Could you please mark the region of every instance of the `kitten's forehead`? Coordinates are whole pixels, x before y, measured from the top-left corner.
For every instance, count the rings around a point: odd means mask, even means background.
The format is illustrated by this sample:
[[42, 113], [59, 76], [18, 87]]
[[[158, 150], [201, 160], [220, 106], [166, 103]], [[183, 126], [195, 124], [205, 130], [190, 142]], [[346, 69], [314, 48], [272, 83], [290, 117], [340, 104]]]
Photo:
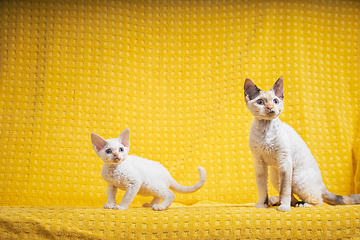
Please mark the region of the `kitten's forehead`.
[[106, 146], [108, 147], [115, 148], [122, 146], [123, 146], [116, 137], [115, 139], [108, 139], [107, 142]]
[[277, 98], [275, 94], [272, 90], [268, 90], [267, 92], [263, 91], [260, 91], [258, 96], [254, 99], [260, 99], [258, 98], [267, 99], [272, 99]]

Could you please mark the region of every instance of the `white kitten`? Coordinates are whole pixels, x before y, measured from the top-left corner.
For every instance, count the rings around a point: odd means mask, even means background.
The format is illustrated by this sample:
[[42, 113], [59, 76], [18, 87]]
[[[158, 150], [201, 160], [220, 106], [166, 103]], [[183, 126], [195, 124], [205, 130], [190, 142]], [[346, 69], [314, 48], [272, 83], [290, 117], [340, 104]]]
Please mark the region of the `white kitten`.
[[[290, 205], [295, 206], [321, 206], [324, 202], [333, 205], [360, 204], [360, 194], [347, 196], [342, 196], [336, 195], [328, 191], [322, 179], [321, 173], [315, 160], [306, 144], [293, 128], [281, 121], [278, 117], [281, 113], [284, 107], [283, 96], [283, 79], [279, 78], [271, 89], [266, 92], [260, 90], [250, 79], [246, 79], [244, 85], [246, 105], [254, 117], [250, 130], [249, 139], [249, 144], [254, 160], [254, 164], [258, 195], [258, 202], [254, 207], [261, 208], [265, 208], [271, 205], [279, 205], [277, 210], [282, 211], [290, 211]], [[268, 181], [268, 167], [270, 167], [270, 180], [272, 184], [279, 193], [280, 197], [274, 197], [268, 198], [267, 179]], [[296, 194], [303, 202], [299, 202], [292, 194]]]
[[[154, 196], [153, 200], [149, 203], [142, 204], [145, 207], [151, 207], [155, 210], [166, 210], [171, 204], [176, 196], [169, 188], [177, 192], [184, 193], [188, 193], [196, 191], [204, 185], [206, 178], [206, 171], [199, 165], [198, 170], [200, 175], [200, 179], [195, 185], [188, 187], [180, 185], [174, 180], [170, 174], [160, 163], [132, 155], [128, 155], [130, 144], [130, 132], [127, 127], [118, 138], [106, 140], [94, 133], [91, 134], [92, 143], [95, 151], [104, 163], [101, 174], [103, 178], [107, 183], [107, 202], [103, 208], [127, 210], [135, 196], [138, 194], [145, 196]], [[116, 196], [117, 188], [127, 191], [121, 201], [120, 205], [116, 205]]]

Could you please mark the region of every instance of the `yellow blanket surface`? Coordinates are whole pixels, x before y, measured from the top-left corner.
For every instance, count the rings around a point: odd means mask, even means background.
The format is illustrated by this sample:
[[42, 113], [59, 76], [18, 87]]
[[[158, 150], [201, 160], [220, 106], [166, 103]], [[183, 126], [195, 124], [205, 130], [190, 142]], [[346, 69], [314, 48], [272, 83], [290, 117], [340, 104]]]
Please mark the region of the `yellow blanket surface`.
[[[360, 96], [359, 61], [360, 3], [356, 1], [280, 1], [236, 1], [151, 1], [145, 0], [125, 1], [16, 0], [0, 2], [0, 239], [25, 238], [86, 238], [103, 239], [120, 237], [137, 239], [164, 238], [196, 238], [200, 239], [223, 238], [312, 238], [356, 238], [360, 227], [359, 206], [323, 207], [307, 209], [294, 209], [289, 213], [279, 213], [274, 208], [258, 210], [252, 207], [257, 198], [252, 156], [248, 147], [248, 135], [252, 117], [244, 104], [243, 87], [245, 78], [251, 78], [262, 90], [268, 90], [281, 75], [285, 81], [284, 94], [285, 108], [280, 118], [294, 128], [308, 145], [318, 163], [325, 183], [330, 191], [342, 195], [360, 193], [360, 137], [359, 100]], [[202, 165], [207, 173], [207, 181], [203, 188], [193, 194], [176, 194], [175, 201], [168, 211], [159, 213], [139, 207], [149, 198], [136, 197], [130, 209], [124, 212], [108, 211], [100, 209], [106, 202], [106, 184], [99, 175], [103, 164], [92, 149], [90, 134], [94, 132], [106, 138], [116, 138], [128, 126], [131, 131], [131, 154], [158, 161], [167, 168], [174, 178], [182, 185], [193, 185], [198, 179], [197, 166]], [[119, 191], [117, 199], [121, 199], [123, 192]], [[270, 194], [277, 193], [270, 187]]]
[[227, 206], [214, 203], [210, 206], [206, 203], [199, 203], [192, 207], [173, 207], [166, 211], [160, 212], [142, 208], [130, 208], [126, 211], [107, 210], [99, 208], [39, 207], [1, 207], [0, 224], [2, 239], [358, 239], [360, 228], [360, 206], [340, 206], [334, 207], [326, 206], [314, 208], [297, 208], [288, 213], [282, 213], [275, 210], [277, 208], [263, 209], [258, 209], [248, 206], [241, 206], [237, 205]]

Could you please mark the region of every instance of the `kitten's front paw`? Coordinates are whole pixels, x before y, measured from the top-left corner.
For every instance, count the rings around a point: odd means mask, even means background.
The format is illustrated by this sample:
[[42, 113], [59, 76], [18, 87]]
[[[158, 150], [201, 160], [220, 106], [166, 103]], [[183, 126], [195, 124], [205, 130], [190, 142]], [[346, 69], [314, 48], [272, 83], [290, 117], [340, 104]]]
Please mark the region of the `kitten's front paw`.
[[162, 211], [167, 209], [168, 208], [160, 205], [154, 204], [152, 208], [154, 209], [152, 210], [158, 211]]
[[256, 203], [254, 207], [257, 208], [268, 208], [268, 205], [263, 203]]
[[127, 210], [127, 207], [123, 207], [119, 205], [115, 205], [113, 209], [120, 210]]
[[116, 204], [113, 204], [107, 203], [102, 207], [105, 209], [113, 209], [114, 208]]
[[273, 196], [269, 198], [269, 201], [268, 205], [271, 206], [275, 206], [279, 205], [280, 201], [280, 200], [279, 196]]
[[289, 212], [291, 209], [290, 205], [285, 205], [284, 204], [280, 205], [277, 209], [278, 211], [285, 212]]

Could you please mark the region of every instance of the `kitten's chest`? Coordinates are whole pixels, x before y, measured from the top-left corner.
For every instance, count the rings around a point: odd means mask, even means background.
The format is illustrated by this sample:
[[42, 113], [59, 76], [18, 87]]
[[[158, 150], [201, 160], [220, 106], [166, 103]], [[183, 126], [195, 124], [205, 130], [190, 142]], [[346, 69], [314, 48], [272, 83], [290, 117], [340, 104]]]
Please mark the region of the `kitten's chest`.
[[118, 188], [122, 190], [125, 190], [128, 186], [137, 181], [137, 177], [132, 170], [122, 167], [118, 165], [112, 166], [107, 166], [105, 164], [101, 172], [102, 177], [105, 181], [112, 184]]
[[279, 165], [279, 161], [283, 158], [283, 155], [290, 151], [289, 142], [288, 138], [286, 136], [286, 132], [283, 131], [282, 127], [280, 122], [272, 125], [268, 125], [262, 129], [259, 125], [251, 126], [250, 130], [249, 141], [249, 146], [255, 159], [260, 159], [266, 162], [268, 165], [277, 167]]
[[272, 131], [265, 132], [255, 131], [250, 131], [249, 141], [249, 145], [252, 150], [270, 153], [276, 151], [277, 148], [279, 148], [279, 144], [281, 140], [279, 138], [277, 134]]

